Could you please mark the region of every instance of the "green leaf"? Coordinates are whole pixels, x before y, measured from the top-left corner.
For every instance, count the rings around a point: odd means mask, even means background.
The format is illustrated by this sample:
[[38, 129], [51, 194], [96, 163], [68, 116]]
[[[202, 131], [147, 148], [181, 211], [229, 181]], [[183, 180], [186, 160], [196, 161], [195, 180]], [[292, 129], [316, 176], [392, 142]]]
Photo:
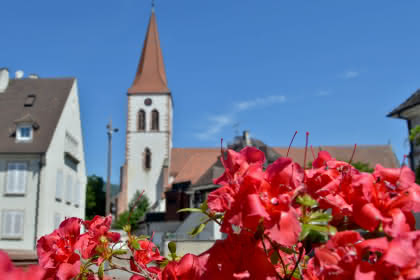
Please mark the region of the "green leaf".
[[200, 224], [194, 228], [192, 232], [188, 233], [192, 236], [195, 236], [201, 232], [202, 232], [205, 227], [205, 224]]
[[329, 230], [328, 226], [321, 225], [307, 224], [307, 226], [308, 226], [310, 230], [315, 231], [322, 233], [328, 233], [329, 231]]
[[118, 250], [113, 250], [112, 255], [123, 255], [128, 253], [128, 251], [123, 249], [116, 249]]
[[131, 246], [136, 250], [140, 250], [140, 245], [137, 239], [135, 239], [131, 242]]
[[312, 198], [312, 197], [307, 194], [303, 195], [305, 196], [298, 196], [296, 200], [296, 202], [300, 204], [308, 207], [312, 207], [317, 205], [317, 201]]
[[277, 252], [275, 252], [270, 256], [270, 260], [273, 265], [276, 265], [277, 264], [279, 260], [279, 256]]
[[186, 212], [203, 212], [203, 210], [199, 208], [184, 208], [179, 210], [178, 209], [177, 213]]
[[208, 209], [207, 200], [205, 201], [201, 204], [200, 209], [203, 211], [201, 212], [206, 212]]
[[312, 224], [326, 224], [332, 219], [332, 215], [324, 212], [318, 211], [314, 212], [309, 215], [309, 223]]
[[175, 254], [176, 252], [176, 243], [172, 241], [168, 243], [168, 248], [171, 253]]
[[280, 245], [281, 246], [276, 247], [285, 253], [288, 254], [295, 254], [299, 253], [297, 252], [291, 248]]
[[299, 238], [300, 241], [304, 240], [308, 235], [310, 232], [310, 227], [309, 229], [308, 224], [304, 224], [303, 223], [302, 228]]
[[104, 263], [103, 263], [99, 266], [98, 271], [98, 275], [99, 279], [100, 279], [102, 280], [104, 276]]

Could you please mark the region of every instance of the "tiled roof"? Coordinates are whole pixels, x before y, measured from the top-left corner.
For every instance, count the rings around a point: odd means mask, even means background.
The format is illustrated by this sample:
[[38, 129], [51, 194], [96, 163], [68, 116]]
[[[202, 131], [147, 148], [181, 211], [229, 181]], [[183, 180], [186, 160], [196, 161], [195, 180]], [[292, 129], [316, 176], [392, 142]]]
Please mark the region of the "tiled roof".
[[[364, 163], [368, 163], [371, 168], [375, 168], [376, 164], [380, 164], [385, 167], [394, 168], [399, 167], [399, 163], [390, 145], [359, 145], [357, 148], [352, 161], [355, 163], [359, 161]], [[346, 161], [350, 160], [354, 147], [355, 146], [322, 146], [320, 147], [314, 147], [315, 157], [319, 150], [324, 150], [329, 152], [334, 159]], [[303, 166], [305, 148], [301, 147], [294, 148], [292, 147], [289, 154], [291, 158], [302, 166]], [[280, 154], [284, 156], [287, 154], [287, 148], [281, 147], [273, 147]], [[307, 158], [307, 162], [313, 161], [312, 151], [308, 150]]]
[[162, 53], [160, 46], [159, 36], [157, 26], [155, 13], [153, 11], [150, 19], [144, 44], [137, 72], [133, 83], [131, 87], [128, 91], [129, 94], [138, 94], [145, 93], [149, 94], [154, 93], [170, 93], [170, 90], [168, 89], [166, 76]]
[[[47, 151], [50, 142], [67, 99], [72, 88], [75, 80], [74, 78], [53, 79], [27, 79], [11, 79], [5, 92], [0, 93], [0, 153], [42, 153]], [[32, 122], [34, 127], [33, 138], [31, 142], [17, 143], [15, 138], [16, 128], [16, 123], [23, 122]], [[34, 95], [35, 98], [32, 106], [24, 106], [29, 95]]]
[[390, 117], [399, 117], [399, 114], [404, 111], [413, 107], [420, 104], [420, 89], [419, 89], [414, 93], [406, 100], [391, 112], [386, 116]]
[[[220, 155], [220, 148], [173, 148], [172, 151], [171, 167], [170, 174], [175, 177], [174, 182], [181, 182], [190, 181], [192, 185], [202, 185], [211, 184], [212, 180], [222, 174], [224, 170], [218, 158]], [[353, 162], [359, 162], [368, 163], [370, 167], [374, 168], [376, 164], [380, 164], [386, 167], [394, 168], [400, 166], [391, 146], [387, 145], [362, 145], [357, 147], [355, 154], [353, 158]], [[350, 160], [353, 150], [353, 146], [323, 146], [321, 147], [314, 147], [314, 152], [316, 153], [321, 150], [327, 150], [335, 159], [347, 161]], [[289, 157], [303, 166], [304, 151], [304, 147], [292, 147], [289, 154]], [[287, 147], [272, 147], [275, 152], [285, 157], [287, 153]], [[307, 158], [307, 162], [313, 161], [311, 151], [308, 150]]]

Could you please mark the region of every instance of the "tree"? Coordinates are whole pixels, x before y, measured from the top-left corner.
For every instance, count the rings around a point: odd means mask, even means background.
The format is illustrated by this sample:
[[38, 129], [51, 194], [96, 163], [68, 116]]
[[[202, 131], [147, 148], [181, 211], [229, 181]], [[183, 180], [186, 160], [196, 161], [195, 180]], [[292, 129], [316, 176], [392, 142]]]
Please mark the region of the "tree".
[[104, 184], [104, 180], [100, 176], [92, 175], [88, 177], [86, 196], [86, 219], [92, 219], [96, 215], [105, 216], [105, 199]]
[[[131, 200], [129, 204], [129, 211], [124, 212], [118, 216], [113, 225], [113, 228], [119, 229], [123, 229], [124, 225], [130, 224], [132, 230], [137, 229], [142, 217], [144, 216], [149, 206], [149, 202], [145, 194], [141, 195], [140, 191], [136, 191], [135, 195]], [[130, 215], [130, 211], [132, 211], [131, 217]], [[130, 220], [128, 220], [129, 216], [130, 216]]]
[[365, 172], [372, 173], [374, 170], [374, 168], [371, 168], [369, 165], [369, 163], [364, 163], [366, 162], [357, 161], [359, 162], [352, 163], [353, 167], [357, 169], [361, 172]]

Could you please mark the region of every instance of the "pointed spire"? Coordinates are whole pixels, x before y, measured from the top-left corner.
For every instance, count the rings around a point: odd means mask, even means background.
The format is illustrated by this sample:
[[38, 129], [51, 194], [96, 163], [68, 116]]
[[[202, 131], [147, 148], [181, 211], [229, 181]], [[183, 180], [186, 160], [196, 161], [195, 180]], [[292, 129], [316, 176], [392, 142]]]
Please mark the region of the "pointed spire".
[[168, 87], [162, 53], [160, 46], [159, 37], [154, 9], [154, 2], [152, 2], [152, 11], [144, 44], [137, 72], [133, 83], [127, 92], [130, 94], [149, 93], [147, 94], [156, 93], [171, 93]]

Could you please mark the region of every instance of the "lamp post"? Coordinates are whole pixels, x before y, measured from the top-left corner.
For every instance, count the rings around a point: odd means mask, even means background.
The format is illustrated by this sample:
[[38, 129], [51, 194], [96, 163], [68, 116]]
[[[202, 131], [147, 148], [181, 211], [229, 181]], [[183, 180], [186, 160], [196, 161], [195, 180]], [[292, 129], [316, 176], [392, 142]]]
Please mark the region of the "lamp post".
[[110, 183], [111, 177], [111, 172], [112, 152], [112, 134], [118, 132], [118, 128], [113, 128], [112, 125], [112, 119], [110, 119], [110, 120], [106, 127], [107, 131], [108, 139], [108, 149], [107, 174], [106, 195], [106, 215], [109, 215], [111, 212], [111, 181]]

